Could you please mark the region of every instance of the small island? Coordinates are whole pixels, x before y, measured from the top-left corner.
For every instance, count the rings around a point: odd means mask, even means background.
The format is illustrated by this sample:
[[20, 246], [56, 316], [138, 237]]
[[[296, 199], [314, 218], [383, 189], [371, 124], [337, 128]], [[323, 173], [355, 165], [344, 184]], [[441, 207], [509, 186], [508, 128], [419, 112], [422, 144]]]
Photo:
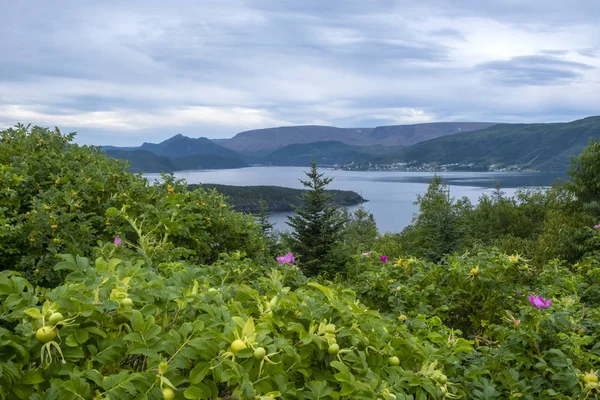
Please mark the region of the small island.
[[[192, 184], [188, 186], [191, 191], [199, 187], [216, 190], [227, 198], [227, 203], [231, 205], [234, 210], [246, 213], [259, 213], [259, 203], [261, 199], [265, 201], [269, 212], [290, 212], [300, 205], [300, 198], [305, 189], [298, 189], [276, 186], [239, 186], [215, 184]], [[332, 203], [338, 206], [350, 206], [360, 204], [368, 201], [354, 191], [340, 190], [327, 190], [327, 192], [333, 196]]]

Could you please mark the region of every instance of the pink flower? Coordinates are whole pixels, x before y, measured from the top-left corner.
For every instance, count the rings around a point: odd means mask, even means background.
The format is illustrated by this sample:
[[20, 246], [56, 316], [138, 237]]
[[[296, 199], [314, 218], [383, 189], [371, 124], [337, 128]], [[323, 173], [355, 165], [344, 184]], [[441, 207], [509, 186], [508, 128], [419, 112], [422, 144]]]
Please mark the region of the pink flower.
[[122, 240], [118, 237], [116, 237], [113, 242], [116, 246], [121, 246], [122, 244]]
[[380, 261], [383, 263], [387, 263], [388, 261], [388, 256], [384, 255], [380, 256]]
[[364, 252], [363, 251], [362, 256], [370, 256], [371, 254], [371, 252]]
[[540, 296], [535, 296], [533, 294], [529, 295], [528, 299], [532, 306], [536, 308], [545, 309], [549, 307], [552, 303], [552, 299], [548, 298], [547, 300], [543, 298]]
[[598, 224], [594, 226], [594, 229], [600, 229], [600, 224]]
[[283, 256], [277, 257], [276, 259], [279, 263], [280, 264], [294, 264], [295, 258], [294, 260], [294, 255], [290, 252]]

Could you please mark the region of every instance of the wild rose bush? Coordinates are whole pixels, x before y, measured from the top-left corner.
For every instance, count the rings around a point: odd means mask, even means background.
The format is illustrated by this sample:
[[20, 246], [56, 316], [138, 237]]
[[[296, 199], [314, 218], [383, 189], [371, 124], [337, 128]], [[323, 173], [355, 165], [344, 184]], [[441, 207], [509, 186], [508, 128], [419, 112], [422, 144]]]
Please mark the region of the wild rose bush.
[[[410, 258], [392, 260], [383, 266], [377, 254], [355, 257], [354, 271], [359, 271], [352, 283], [360, 298], [373, 306], [379, 305], [389, 317], [398, 319], [408, 326], [419, 323], [420, 318], [435, 316], [448, 328], [453, 329], [453, 339], [460, 337], [473, 341], [475, 350], [467, 357], [470, 365], [457, 380], [468, 398], [585, 398], [596, 396], [595, 386], [582, 379], [586, 372], [598, 370], [600, 363], [600, 311], [594, 298], [591, 303], [584, 300], [590, 292], [598, 290], [598, 280], [589, 279], [559, 262], [552, 262], [539, 271], [520, 256], [491, 251], [472, 255], [454, 255], [437, 264]], [[600, 271], [597, 257], [590, 257], [577, 266], [579, 271]]]
[[58, 130], [20, 125], [0, 132], [0, 235], [0, 270], [8, 269], [20, 271], [31, 281], [48, 287], [60, 284], [62, 277], [53, 268], [56, 253], [89, 254], [99, 241], [112, 241], [115, 237], [137, 244], [140, 240], [139, 228], [143, 230], [143, 243], [162, 254], [163, 259], [185, 257], [194, 262], [207, 263], [215, 261], [220, 253], [239, 250], [256, 257], [261, 256], [265, 241], [254, 221], [253, 217], [231, 211], [218, 192], [200, 189], [188, 192], [186, 183], [165, 175], [163, 185], [151, 185], [141, 176], [127, 172], [125, 163], [105, 156], [97, 148], [73, 144], [74, 134], [64, 135]]
[[225, 256], [213, 265], [190, 265], [184, 262], [148, 267], [144, 258], [127, 248], [111, 249], [112, 244], [102, 247], [103, 252], [119, 251], [123, 259], [100, 257], [94, 262], [82, 257], [63, 256], [56, 268], [68, 272], [65, 283], [50, 291], [41, 292], [16, 275], [5, 272], [0, 275], [0, 301], [11, 306], [3, 310], [0, 340], [1, 395], [7, 399], [44, 398], [70, 399], [83, 398], [107, 399], [162, 398], [164, 389], [170, 388], [177, 398], [202, 399], [224, 398], [347, 399], [441, 397], [445, 393], [460, 393], [460, 388], [448, 384], [444, 372], [458, 369], [472, 349], [470, 342], [440, 340], [447, 330], [435, 320], [422, 319], [414, 333], [405, 325], [389, 320], [358, 302], [353, 292], [340, 286], [323, 286], [303, 278], [299, 271], [288, 264], [259, 266], [238, 254]]

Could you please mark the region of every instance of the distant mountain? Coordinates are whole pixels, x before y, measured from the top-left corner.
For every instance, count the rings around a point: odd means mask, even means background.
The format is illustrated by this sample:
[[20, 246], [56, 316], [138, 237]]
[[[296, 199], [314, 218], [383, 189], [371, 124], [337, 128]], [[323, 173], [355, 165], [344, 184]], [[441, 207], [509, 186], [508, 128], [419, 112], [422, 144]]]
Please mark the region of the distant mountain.
[[300, 126], [265, 129], [243, 132], [231, 139], [214, 141], [204, 138], [193, 139], [182, 135], [177, 135], [158, 144], [146, 143], [138, 148], [103, 147], [109, 155], [130, 160], [132, 170], [139, 172], [168, 172], [187, 169], [226, 168], [240, 168], [249, 164], [307, 166], [314, 160], [321, 165], [339, 165], [344, 168], [359, 169], [397, 169], [420, 170], [452, 169], [457, 170], [520, 169], [556, 171], [566, 171], [570, 157], [579, 154], [591, 138], [600, 138], [600, 115], [566, 123], [529, 124], [439, 123], [391, 126], [372, 128], [341, 128], [317, 126]]
[[239, 133], [230, 139], [219, 139], [214, 142], [234, 151], [259, 152], [269, 149], [276, 149], [292, 144], [302, 144], [325, 141], [335, 141], [355, 146], [371, 146], [375, 145], [394, 146], [408, 146], [422, 141], [456, 133], [472, 131], [486, 128], [495, 124], [492, 123], [468, 122], [463, 123], [447, 122], [406, 125], [384, 126], [373, 128], [340, 128], [328, 126], [293, 126], [252, 130]]
[[292, 144], [304, 144], [313, 142], [328, 141], [338, 141], [352, 145], [357, 145], [365, 140], [360, 137], [369, 134], [374, 128], [340, 128], [328, 126], [310, 126], [293, 126], [252, 130], [239, 133], [230, 139], [225, 139], [215, 140], [215, 142], [225, 147], [236, 151], [259, 152], [266, 150], [274, 150]]
[[171, 172], [180, 170], [203, 169], [209, 169], [216, 168], [220, 169], [245, 167], [249, 165], [244, 161], [244, 157], [237, 153], [221, 146], [204, 137], [193, 139], [179, 134], [158, 144], [146, 143], [137, 148], [128, 147], [122, 148], [111, 146], [105, 146], [101, 148], [111, 157], [129, 160], [131, 172]]
[[151, 143], [143, 143], [140, 149], [150, 151], [158, 155], [173, 158], [179, 158], [197, 155], [204, 155], [219, 156], [229, 158], [240, 158], [239, 154], [213, 142], [205, 137], [195, 138], [190, 138], [179, 134], [157, 144]]
[[434, 163], [440, 165], [457, 163], [462, 165], [472, 163], [484, 166], [508, 167], [552, 171], [564, 171], [568, 166], [569, 158], [579, 154], [592, 138], [600, 139], [600, 115], [567, 123], [527, 124], [500, 124], [478, 131], [456, 134], [418, 143], [410, 147], [395, 149], [395, 151], [371, 157], [369, 161], [376, 163], [409, 162], [416, 164]]
[[348, 145], [338, 141], [323, 141], [304, 144], [292, 144], [276, 150], [265, 156], [261, 159], [262, 164], [269, 165], [304, 166], [310, 165], [313, 160], [320, 165], [330, 165], [341, 164], [364, 158], [361, 147]]
[[116, 148], [105, 149], [106, 154], [110, 157], [129, 161], [130, 167], [130, 171], [135, 173], [150, 172], [171, 172], [176, 171], [176, 167], [170, 159], [166, 157], [160, 156], [149, 151], [143, 150], [120, 150]]
[[438, 123], [427, 123], [408, 125], [380, 126], [375, 128], [369, 135], [369, 143], [362, 145], [371, 145], [378, 144], [386, 146], [410, 146], [420, 142], [459, 133], [475, 131], [487, 128], [496, 124], [493, 123], [469, 122], [464, 123], [444, 122]]

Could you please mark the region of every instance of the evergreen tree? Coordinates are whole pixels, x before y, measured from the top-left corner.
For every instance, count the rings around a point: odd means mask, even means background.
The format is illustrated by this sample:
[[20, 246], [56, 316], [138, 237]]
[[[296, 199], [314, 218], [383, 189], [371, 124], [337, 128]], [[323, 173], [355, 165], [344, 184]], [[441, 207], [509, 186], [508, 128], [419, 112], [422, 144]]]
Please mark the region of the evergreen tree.
[[405, 229], [404, 234], [407, 237], [410, 253], [437, 262], [445, 255], [458, 250], [460, 243], [464, 236], [463, 215], [470, 208], [470, 204], [466, 198], [457, 202], [452, 198], [448, 187], [439, 176], [435, 175], [424, 195], [418, 195], [415, 204], [419, 206], [419, 212], [415, 217], [411, 225]]
[[348, 251], [352, 253], [370, 251], [374, 245], [379, 234], [373, 215], [370, 213], [361, 205], [355, 211], [351, 212], [344, 208], [341, 214], [343, 218], [346, 222], [342, 233], [343, 241]]
[[292, 229], [290, 236], [290, 247], [299, 260], [299, 266], [307, 276], [314, 276], [324, 272], [334, 273], [341, 272], [345, 260], [340, 259], [339, 253], [336, 257], [333, 251], [344, 225], [344, 221], [336, 207], [331, 205], [332, 195], [326, 193], [325, 188], [331, 182], [333, 178], [325, 178], [323, 173], [318, 173], [316, 163], [312, 162], [310, 172], [304, 172], [309, 179], [300, 181], [308, 190], [301, 196], [302, 203], [296, 210], [295, 215], [288, 217], [288, 224]]
[[258, 225], [259, 225], [263, 234], [269, 238], [272, 234], [273, 226], [269, 218], [270, 214], [267, 203], [262, 197], [259, 201], [259, 211], [256, 216]]
[[278, 232], [274, 230], [274, 224], [270, 220], [270, 215], [268, 203], [262, 198], [259, 201], [259, 211], [256, 215], [256, 221], [266, 239], [266, 249], [267, 253], [274, 256], [280, 250], [278, 244], [279, 240], [278, 236]]
[[501, 202], [504, 198], [504, 192], [501, 190], [500, 185], [499, 183], [496, 183], [495, 189], [491, 197], [493, 201], [494, 204], [497, 204]]

